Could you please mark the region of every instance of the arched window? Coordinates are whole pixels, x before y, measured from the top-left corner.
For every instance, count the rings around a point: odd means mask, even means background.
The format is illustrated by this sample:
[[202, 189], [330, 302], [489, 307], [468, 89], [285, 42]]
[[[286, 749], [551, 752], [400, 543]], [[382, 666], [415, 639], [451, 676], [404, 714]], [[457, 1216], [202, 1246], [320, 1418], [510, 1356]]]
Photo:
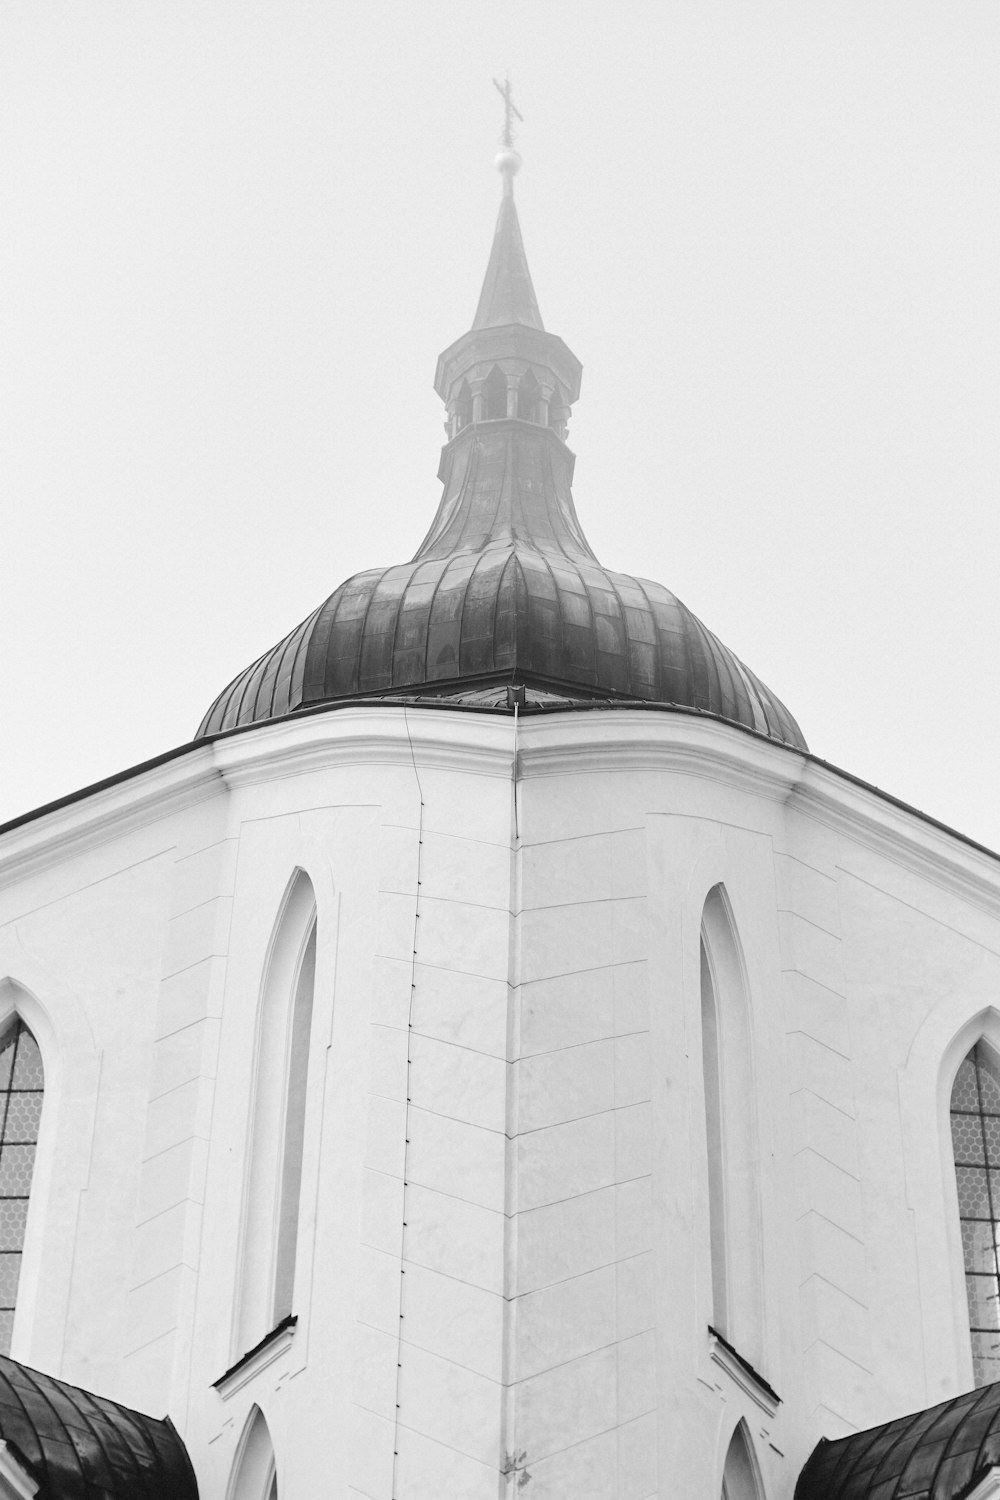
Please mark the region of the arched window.
[[471, 423], [473, 411], [472, 397], [467, 381], [463, 380], [455, 401], [454, 412], [454, 434], [458, 433]]
[[292, 1313], [300, 1210], [301, 1182], [316, 954], [315, 903], [311, 881], [300, 871], [289, 888], [272, 940], [259, 1011], [236, 1344], [235, 1354], [245, 1353]]
[[951, 1124], [965, 1269], [975, 1384], [981, 1386], [1000, 1379], [1000, 1268], [997, 1263], [1000, 1246], [1000, 1060], [983, 1040], [978, 1041], [959, 1067], [951, 1094]]
[[278, 1488], [273, 1447], [267, 1423], [260, 1410], [254, 1405], [247, 1421], [242, 1440], [239, 1446], [226, 1500], [278, 1500]]
[[727, 1455], [722, 1484], [722, 1500], [761, 1500], [762, 1492], [757, 1475], [757, 1469], [744, 1425], [742, 1421], [734, 1432]]
[[10, 1349], [29, 1199], [42, 1108], [44, 1081], [42, 1061], [35, 1038], [16, 1014], [0, 1036], [0, 1110], [3, 1116], [0, 1131], [0, 1352], [7, 1354]]
[[709, 1231], [711, 1249], [712, 1327], [753, 1364], [761, 1359], [762, 1322], [757, 1184], [756, 1136], [749, 1012], [743, 961], [723, 889], [717, 886], [706, 900], [701, 931], [701, 1013]]
[[541, 394], [538, 382], [532, 371], [528, 370], [519, 382], [517, 396], [517, 415], [520, 419], [535, 423], [539, 422]]
[[708, 1196], [712, 1283], [712, 1324], [723, 1337], [729, 1338], [725, 1169], [720, 1067], [718, 1009], [711, 966], [703, 937], [700, 944], [702, 1049], [708, 1165]]
[[507, 414], [507, 380], [500, 368], [495, 365], [482, 385], [483, 420], [493, 420], [505, 418]]

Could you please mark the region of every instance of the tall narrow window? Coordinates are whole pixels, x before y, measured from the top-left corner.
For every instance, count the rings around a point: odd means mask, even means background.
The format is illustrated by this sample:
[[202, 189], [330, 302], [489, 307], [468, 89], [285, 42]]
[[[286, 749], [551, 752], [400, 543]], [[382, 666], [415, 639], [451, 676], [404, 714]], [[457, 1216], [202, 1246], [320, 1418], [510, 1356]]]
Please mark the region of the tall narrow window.
[[255, 1407], [251, 1410], [237, 1454], [226, 1500], [278, 1500], [278, 1488], [273, 1447], [267, 1423], [259, 1408]]
[[963, 1247], [975, 1383], [980, 1387], [1000, 1379], [1000, 1268], [997, 1263], [1000, 1246], [1000, 1066], [994, 1053], [981, 1041], [975, 1045], [958, 1069], [951, 1097], [951, 1123]]
[[235, 1354], [245, 1353], [292, 1313], [298, 1239], [316, 953], [315, 903], [310, 880], [300, 872], [290, 886], [273, 938], [262, 991], [258, 1021]]
[[702, 1048], [708, 1163], [708, 1195], [712, 1285], [712, 1324], [723, 1337], [729, 1338], [724, 1158], [719, 1042], [718, 1010], [708, 953], [703, 939], [700, 945], [701, 965], [701, 1004]]
[[19, 1018], [15, 1017], [0, 1037], [0, 1110], [3, 1116], [0, 1131], [0, 1352], [9, 1354], [31, 1184], [42, 1106], [44, 1081], [41, 1057], [35, 1038]]
[[463, 380], [455, 403], [454, 418], [454, 435], [461, 431], [472, 422], [473, 407], [471, 393], [467, 381]]
[[751, 1447], [742, 1421], [734, 1433], [727, 1455], [722, 1486], [722, 1500], [760, 1500], [761, 1492]]
[[742, 956], [723, 888], [715, 887], [705, 903], [701, 937], [701, 1005], [708, 1213], [711, 1251], [712, 1326], [752, 1364], [762, 1358], [762, 1320], [759, 1224], [757, 1206], [758, 1172], [749, 1005]]
[[292, 1313], [300, 1201], [307, 1079], [315, 974], [316, 928], [313, 924], [299, 970], [292, 1013], [285, 1109], [284, 1134], [279, 1190], [278, 1236], [275, 1261], [273, 1322], [277, 1323]]
[[507, 414], [507, 380], [500, 368], [495, 365], [484, 382], [482, 390], [483, 402], [483, 420], [503, 419]]
[[522, 419], [534, 423], [539, 422], [539, 412], [541, 396], [539, 384], [532, 371], [528, 370], [522, 377], [518, 386], [517, 399], [517, 416]]

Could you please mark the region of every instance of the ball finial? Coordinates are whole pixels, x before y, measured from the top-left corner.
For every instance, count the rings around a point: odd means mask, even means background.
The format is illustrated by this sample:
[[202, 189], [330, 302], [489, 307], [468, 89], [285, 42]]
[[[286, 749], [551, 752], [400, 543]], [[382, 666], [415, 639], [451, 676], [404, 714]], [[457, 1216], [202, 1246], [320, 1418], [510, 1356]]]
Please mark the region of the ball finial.
[[519, 153], [511, 147], [505, 147], [498, 152], [495, 161], [496, 169], [503, 174], [508, 174], [512, 176], [520, 170], [522, 163], [522, 159]]

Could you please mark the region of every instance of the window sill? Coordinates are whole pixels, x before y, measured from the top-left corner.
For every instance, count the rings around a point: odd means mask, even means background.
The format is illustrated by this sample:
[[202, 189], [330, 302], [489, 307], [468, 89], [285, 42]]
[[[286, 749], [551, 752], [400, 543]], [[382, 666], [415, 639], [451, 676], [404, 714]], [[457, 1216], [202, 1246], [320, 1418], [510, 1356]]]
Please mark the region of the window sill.
[[260, 1342], [247, 1352], [218, 1379], [212, 1383], [223, 1399], [227, 1399], [249, 1382], [264, 1368], [269, 1365], [289, 1348], [293, 1340], [297, 1319], [296, 1315], [289, 1315], [278, 1324]]
[[759, 1373], [714, 1328], [708, 1327], [710, 1356], [729, 1376], [768, 1416], [774, 1417], [782, 1400]]

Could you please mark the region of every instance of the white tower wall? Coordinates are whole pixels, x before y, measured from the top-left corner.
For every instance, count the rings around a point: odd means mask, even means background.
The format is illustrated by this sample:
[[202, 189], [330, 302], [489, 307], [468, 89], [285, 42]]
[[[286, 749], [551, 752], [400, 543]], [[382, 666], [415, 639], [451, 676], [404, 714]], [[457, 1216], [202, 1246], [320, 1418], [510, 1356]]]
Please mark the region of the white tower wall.
[[[513, 717], [385, 706], [349, 708], [268, 725], [188, 751], [9, 831], [0, 853], [0, 967], [5, 1005], [19, 1007], [45, 1055], [46, 1097], [13, 1348], [15, 1358], [175, 1421], [189, 1446], [204, 1500], [223, 1500], [255, 1407], [268, 1422], [283, 1500], [318, 1494], [404, 1500], [443, 1495], [648, 1499], [661, 1494], [718, 1495], [731, 1436], [741, 1421], [768, 1500], [786, 1500], [814, 1442], [930, 1404], [972, 1384], [946, 1102], [954, 1067], [979, 1035], [999, 1031], [1000, 871], [994, 858], [809, 758], [699, 716], [626, 710]], [[243, 1353], [236, 1336], [259, 1002], [278, 912], [297, 869], [316, 894], [317, 948], [293, 1310], [298, 1320], [217, 1385]], [[746, 998], [746, 1069], [730, 1069], [722, 1113], [748, 1122], [738, 1145], [749, 1187], [731, 1213], [756, 1215], [756, 1238], [730, 1246], [735, 1355], [714, 1336], [699, 944], [706, 899], [722, 888]]]

